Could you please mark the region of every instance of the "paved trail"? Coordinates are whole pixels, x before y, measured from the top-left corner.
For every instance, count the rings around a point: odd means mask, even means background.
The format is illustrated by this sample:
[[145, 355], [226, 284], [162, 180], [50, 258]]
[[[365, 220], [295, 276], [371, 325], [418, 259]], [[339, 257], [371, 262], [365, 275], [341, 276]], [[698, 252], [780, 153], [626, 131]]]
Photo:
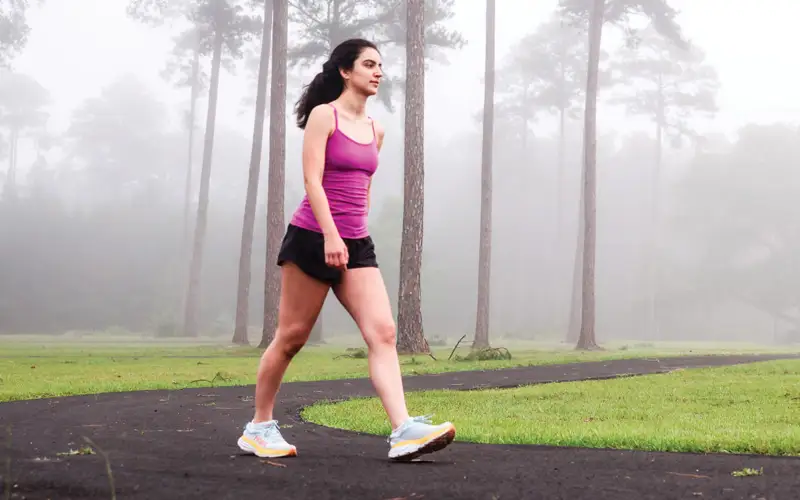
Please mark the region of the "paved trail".
[[[269, 461], [241, 454], [235, 444], [244, 421], [252, 416], [252, 387], [218, 388], [107, 394], [0, 404], [0, 427], [12, 429], [12, 444], [0, 450], [0, 472], [5, 482], [9, 462], [13, 499], [111, 499], [111, 491], [102, 455], [59, 457], [55, 454], [83, 446], [82, 436], [88, 436], [109, 455], [117, 499], [157, 500], [292, 499], [448, 500], [587, 499], [595, 500], [696, 499], [746, 499], [783, 500], [796, 497], [800, 487], [800, 460], [792, 458], [657, 453], [530, 446], [482, 445], [458, 442], [422, 461], [408, 464], [388, 462], [386, 438], [325, 428], [299, 420], [299, 409], [318, 400], [374, 394], [368, 379], [283, 384], [277, 414], [287, 439], [298, 446], [299, 457]], [[674, 369], [744, 363], [799, 356], [749, 355], [614, 361], [529, 367], [497, 371], [448, 373], [405, 378], [407, 390], [484, 388], [667, 372]], [[732, 478], [731, 471], [745, 467], [764, 468], [763, 477]]]

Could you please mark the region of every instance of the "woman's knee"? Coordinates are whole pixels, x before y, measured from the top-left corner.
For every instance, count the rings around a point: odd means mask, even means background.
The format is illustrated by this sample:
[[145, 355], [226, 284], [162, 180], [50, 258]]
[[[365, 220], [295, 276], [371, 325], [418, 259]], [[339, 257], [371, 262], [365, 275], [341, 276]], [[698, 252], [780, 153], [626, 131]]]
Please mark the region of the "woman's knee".
[[290, 358], [294, 357], [305, 345], [309, 337], [313, 324], [309, 325], [303, 322], [298, 322], [285, 325], [279, 325], [276, 334], [276, 345], [284, 355]]
[[371, 346], [390, 346], [394, 347], [396, 344], [396, 325], [392, 319], [388, 319], [374, 323], [366, 328], [364, 334], [366, 342]]

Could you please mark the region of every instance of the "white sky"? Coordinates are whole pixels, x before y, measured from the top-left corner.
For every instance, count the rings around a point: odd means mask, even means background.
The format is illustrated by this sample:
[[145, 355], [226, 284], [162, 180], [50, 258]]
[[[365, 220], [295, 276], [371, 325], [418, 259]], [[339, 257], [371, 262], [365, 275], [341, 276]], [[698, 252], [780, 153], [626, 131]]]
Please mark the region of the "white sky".
[[[795, 50], [800, 44], [800, 31], [795, 27], [800, 15], [800, 0], [670, 0], [682, 13], [680, 21], [689, 37], [707, 52], [709, 61], [718, 71], [722, 84], [719, 100], [722, 110], [712, 125], [714, 129], [730, 133], [746, 122], [797, 121], [800, 114], [800, 71]], [[131, 72], [148, 82], [163, 100], [181, 107], [186, 99], [161, 80], [159, 74], [170, 45], [169, 35], [145, 27], [127, 18], [125, 12], [126, 0], [49, 0], [42, 9], [34, 9], [30, 16], [32, 35], [26, 50], [16, 61], [16, 69], [34, 77], [53, 93], [54, 103], [52, 127], [59, 131], [66, 125], [70, 111], [86, 98], [97, 95], [102, 87], [122, 73]], [[447, 135], [479, 125], [471, 117], [482, 105], [482, 87], [485, 1], [459, 0], [452, 26], [460, 30], [469, 41], [466, 49], [450, 54], [450, 65], [431, 69], [427, 82], [427, 130], [438, 135]], [[497, 0], [497, 59], [499, 64], [514, 42], [547, 18], [556, 5], [557, 0]], [[252, 126], [250, 114], [241, 114], [240, 100], [242, 91], [249, 82], [242, 76], [223, 76], [218, 115], [224, 123], [249, 134]], [[626, 127], [621, 116], [600, 115], [600, 125]]]

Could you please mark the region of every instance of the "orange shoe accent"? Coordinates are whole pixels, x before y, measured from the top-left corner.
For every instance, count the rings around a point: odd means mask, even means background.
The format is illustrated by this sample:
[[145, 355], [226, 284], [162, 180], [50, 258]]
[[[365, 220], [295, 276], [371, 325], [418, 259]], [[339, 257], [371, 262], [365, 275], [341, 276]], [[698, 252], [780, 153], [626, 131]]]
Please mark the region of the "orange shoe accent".
[[409, 445], [418, 445], [435, 438], [440, 436], [444, 436], [452, 434], [453, 438], [455, 435], [455, 426], [451, 424], [443, 429], [442, 429], [417, 439], [401, 441], [393, 445], [392, 448]]

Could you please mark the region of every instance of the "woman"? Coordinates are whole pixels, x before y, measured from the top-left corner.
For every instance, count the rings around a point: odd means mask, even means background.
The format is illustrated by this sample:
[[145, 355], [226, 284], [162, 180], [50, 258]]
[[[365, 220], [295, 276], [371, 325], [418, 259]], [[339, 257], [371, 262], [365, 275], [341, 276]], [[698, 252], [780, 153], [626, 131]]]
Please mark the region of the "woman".
[[455, 428], [450, 422], [432, 426], [426, 417], [409, 418], [405, 402], [400, 368], [395, 342], [395, 327], [389, 299], [377, 262], [373, 243], [367, 228], [371, 178], [378, 166], [378, 158], [385, 130], [365, 114], [366, 100], [377, 93], [382, 75], [381, 56], [374, 44], [361, 38], [344, 41], [335, 48], [322, 70], [305, 89], [295, 108], [298, 126], [304, 130], [303, 169], [306, 195], [289, 224], [277, 258], [283, 275], [278, 324], [274, 339], [262, 356], [258, 371], [255, 394], [255, 415], [237, 442], [241, 449], [261, 457], [296, 456], [296, 448], [284, 440], [273, 417], [273, 408], [281, 380], [289, 363], [305, 344], [330, 288], [355, 321], [368, 347], [369, 374], [392, 425], [389, 459], [408, 460], [444, 448], [455, 438]]

